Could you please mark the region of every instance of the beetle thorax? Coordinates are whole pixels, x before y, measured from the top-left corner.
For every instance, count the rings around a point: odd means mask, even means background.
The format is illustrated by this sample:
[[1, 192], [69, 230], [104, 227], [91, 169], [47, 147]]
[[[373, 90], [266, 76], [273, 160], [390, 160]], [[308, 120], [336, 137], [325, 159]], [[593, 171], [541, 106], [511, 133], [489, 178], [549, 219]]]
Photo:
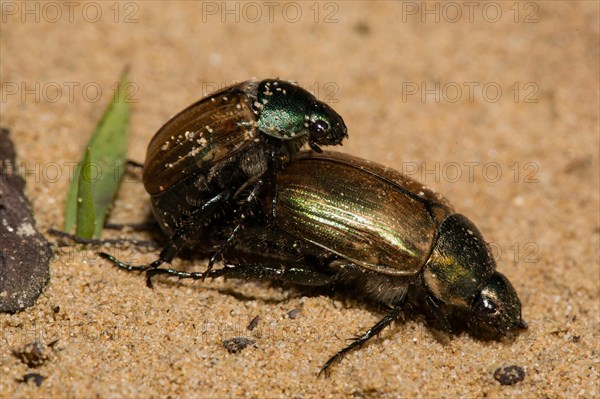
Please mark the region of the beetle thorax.
[[477, 228], [463, 215], [453, 214], [445, 219], [439, 229], [439, 233], [433, 250], [424, 268], [423, 273], [424, 280], [430, 292], [445, 304], [468, 307], [475, 296], [480, 292], [488, 278], [492, 275], [495, 269], [495, 263], [486, 243]]

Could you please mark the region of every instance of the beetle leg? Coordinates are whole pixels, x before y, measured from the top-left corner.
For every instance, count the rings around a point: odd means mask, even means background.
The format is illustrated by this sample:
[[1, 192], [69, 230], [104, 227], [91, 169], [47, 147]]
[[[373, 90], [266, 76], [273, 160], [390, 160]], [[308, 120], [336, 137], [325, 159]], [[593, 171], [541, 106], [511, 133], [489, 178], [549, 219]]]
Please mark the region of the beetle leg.
[[239, 233], [244, 228], [245, 215], [252, 206], [264, 184], [263, 180], [258, 180], [246, 198], [243, 205], [244, 209], [240, 213], [240, 217], [238, 222], [233, 230], [227, 239], [211, 257], [208, 264], [206, 272], [212, 270], [214, 264], [219, 256], [220, 256], [228, 249], [232, 248], [236, 244], [236, 240]]
[[204, 280], [207, 276], [213, 278], [219, 277], [223, 275], [223, 269], [209, 270], [205, 272], [189, 272], [173, 269], [168, 269], [157, 268], [153, 269], [146, 270], [146, 283], [149, 288], [153, 288], [152, 279], [156, 275], [160, 274], [164, 274], [181, 278], [190, 278], [196, 280]]
[[219, 269], [209, 270], [202, 272], [188, 272], [172, 269], [168, 269], [158, 268], [147, 270], [147, 283], [149, 287], [152, 287], [151, 279], [156, 275], [161, 274], [182, 278], [190, 278], [196, 280], [203, 280], [208, 277], [213, 279], [220, 277], [244, 279], [274, 280], [278, 280], [300, 285], [313, 286], [321, 286], [329, 284], [333, 281], [333, 276], [327, 275], [313, 271], [299, 268], [282, 268], [278, 266], [266, 266], [263, 264], [243, 264], [241, 265], [227, 265]]
[[406, 303], [407, 295], [405, 294], [400, 300], [398, 304], [393, 307], [381, 320], [359, 337], [355, 339], [352, 343], [338, 352], [327, 361], [322, 367], [318, 375], [319, 376], [323, 374], [328, 375], [328, 370], [331, 365], [337, 361], [341, 360], [345, 354], [357, 347], [361, 346], [372, 337], [378, 334], [393, 321], [398, 318]]
[[428, 308], [437, 320], [444, 331], [451, 332], [453, 331], [451, 326], [445, 314], [436, 300], [433, 296], [427, 294], [426, 298], [426, 303]]
[[121, 261], [109, 254], [104, 252], [99, 252], [99, 256], [111, 262], [117, 266], [124, 269], [128, 271], [143, 271], [160, 266], [163, 262], [163, 260], [159, 258], [149, 264], [136, 266], [125, 263]]
[[286, 269], [280, 279], [287, 282], [299, 285], [310, 286], [323, 286], [328, 285], [334, 282], [335, 276], [321, 273], [314, 271], [301, 268], [295, 268], [291, 267], [293, 268]]
[[110, 261], [119, 267], [129, 271], [145, 271], [157, 268], [164, 263], [170, 263], [185, 244], [187, 233], [194, 230], [196, 224], [204, 221], [207, 215], [211, 214], [217, 206], [229, 200], [231, 196], [230, 191], [223, 191], [205, 203], [200, 207], [194, 210], [190, 215], [175, 232], [169, 239], [167, 244], [160, 253], [159, 258], [148, 264], [136, 266], [125, 263], [117, 259], [108, 253], [102, 252], [98, 253], [101, 257]]
[[172, 269], [164, 269], [160, 268], [152, 269], [147, 271], [147, 283], [150, 288], [152, 285], [151, 280], [155, 275], [162, 274], [166, 274], [170, 276], [178, 277], [182, 279], [189, 278], [196, 280], [203, 280], [208, 277], [214, 279], [220, 277], [243, 278], [272, 279], [277, 278], [280, 273], [278, 269], [255, 265], [251, 265], [235, 266], [227, 265], [220, 269], [208, 270], [204, 272], [189, 272]]

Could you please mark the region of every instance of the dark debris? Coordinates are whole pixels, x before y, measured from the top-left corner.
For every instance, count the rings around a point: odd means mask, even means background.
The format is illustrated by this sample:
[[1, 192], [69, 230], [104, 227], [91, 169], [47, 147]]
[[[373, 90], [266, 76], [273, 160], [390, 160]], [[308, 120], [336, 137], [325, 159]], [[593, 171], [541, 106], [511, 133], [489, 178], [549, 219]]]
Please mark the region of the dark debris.
[[44, 345], [40, 341], [35, 341], [30, 343], [19, 349], [12, 351], [13, 355], [20, 360], [29, 367], [33, 368], [41, 366], [49, 360], [48, 354], [46, 353]]
[[250, 345], [256, 347], [256, 343], [254, 340], [242, 337], [237, 337], [229, 339], [223, 341], [223, 344], [229, 353], [236, 353], [240, 352], [244, 349]]
[[46, 377], [43, 376], [37, 373], [29, 373], [25, 374], [20, 382], [27, 383], [32, 379], [35, 384], [35, 385], [39, 387], [46, 378]]
[[295, 319], [302, 311], [302, 309], [300, 308], [295, 308], [288, 312], [287, 314], [290, 319]]
[[525, 378], [525, 371], [522, 367], [514, 365], [509, 366], [501, 367], [494, 371], [494, 378], [502, 385], [513, 385], [517, 383], [522, 382]]
[[251, 320], [247, 327], [247, 330], [250, 331], [254, 330], [257, 326], [260, 320], [260, 317], [257, 315]]

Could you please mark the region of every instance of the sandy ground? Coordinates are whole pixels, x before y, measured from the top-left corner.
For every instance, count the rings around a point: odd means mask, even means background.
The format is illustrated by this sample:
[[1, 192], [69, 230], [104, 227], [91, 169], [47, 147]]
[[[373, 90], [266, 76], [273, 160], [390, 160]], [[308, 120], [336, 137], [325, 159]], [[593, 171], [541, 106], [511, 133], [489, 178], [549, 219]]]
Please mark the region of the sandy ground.
[[[250, 78], [280, 77], [297, 81], [334, 106], [345, 119], [351, 136], [341, 150], [400, 169], [445, 194], [459, 211], [468, 215], [493, 245], [500, 270], [510, 278], [520, 295], [529, 330], [510, 342], [482, 342], [465, 333], [450, 338], [426, 326], [421, 317], [394, 324], [363, 349], [347, 356], [326, 380], [315, 378], [321, 364], [350, 338], [372, 326], [382, 314], [350, 296], [308, 296], [302, 291], [234, 280], [198, 283], [159, 280], [154, 290], [147, 289], [142, 276], [124, 272], [95, 257], [96, 249], [62, 248], [51, 264], [51, 281], [34, 307], [16, 315], [1, 315], [0, 395], [7, 398], [172, 397], [599, 397], [599, 384], [599, 4], [593, 1], [495, 2], [484, 4], [365, 1], [346, 2], [232, 3], [211, 2], [1, 2], [1, 125], [11, 128], [39, 228], [61, 227], [70, 161], [78, 161], [94, 127], [111, 98], [121, 69], [129, 63], [133, 85], [130, 157], [143, 162], [147, 142], [168, 117], [217, 87]], [[140, 184], [125, 182], [110, 220], [135, 223], [148, 217], [149, 201]], [[57, 340], [43, 365], [32, 370], [10, 352], [38, 339], [45, 345]], [[512, 364], [522, 367], [526, 374], [523, 382], [505, 387], [493, 378], [494, 369]], [[249, 337], [257, 343], [238, 354], [228, 354], [221, 341], [235, 337]], [[120, 255], [140, 262], [153, 259], [157, 252], [127, 247]], [[46, 377], [40, 385], [18, 382], [31, 371]], [[251, 333], [245, 327], [257, 315], [259, 324]], [[142, 233], [127, 232], [124, 236], [149, 238]], [[292, 319], [287, 313], [299, 307], [303, 310]]]

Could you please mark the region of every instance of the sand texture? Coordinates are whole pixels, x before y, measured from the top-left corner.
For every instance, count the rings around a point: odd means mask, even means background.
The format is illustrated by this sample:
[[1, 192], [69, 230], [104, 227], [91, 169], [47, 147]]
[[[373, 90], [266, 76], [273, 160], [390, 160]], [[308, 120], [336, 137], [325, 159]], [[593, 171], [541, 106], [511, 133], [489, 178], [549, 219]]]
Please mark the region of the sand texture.
[[[235, 281], [195, 282], [159, 279], [152, 290], [146, 287], [143, 275], [122, 271], [96, 256], [98, 248], [58, 247], [50, 266], [51, 279], [35, 306], [17, 314], [0, 314], [0, 396], [5, 398], [330, 397], [398, 397], [599, 398], [600, 321], [599, 202], [599, 4], [594, 1], [493, 2], [481, 4], [374, 1], [332, 2], [71, 2], [3, 2], [0, 28], [1, 125], [11, 131], [39, 230], [62, 227], [70, 164], [78, 161], [95, 126], [115, 92], [115, 83], [125, 65], [131, 66], [132, 103], [130, 158], [142, 162], [149, 139], [170, 116], [218, 87], [252, 78], [280, 77], [297, 81], [334, 107], [346, 120], [350, 137], [339, 150], [392, 166], [442, 193], [476, 224], [493, 247], [500, 271], [509, 277], [519, 294], [529, 329], [511, 341], [481, 341], [466, 333], [451, 337], [427, 326], [422, 315], [394, 323], [361, 350], [353, 352], [333, 368], [330, 378], [315, 378], [322, 364], [351, 338], [367, 330], [382, 317], [381, 312], [350, 294], [314, 295], [308, 291], [258, 282]], [[110, 221], [138, 223], [150, 217], [150, 202], [141, 184], [130, 180], [122, 184]], [[515, 365], [523, 369], [525, 379], [513, 385], [502, 385], [493, 377], [497, 368]], [[159, 250], [121, 246], [118, 257], [143, 263], [154, 259]], [[239, 336], [255, 342], [237, 353], [229, 353], [222, 342]], [[173, 266], [203, 270], [205, 259], [176, 260]], [[21, 353], [26, 345], [39, 340], [42, 354], [33, 360]], [[105, 232], [104, 237], [155, 238], [146, 232]], [[37, 387], [34, 378], [21, 382], [29, 372], [45, 377]], [[253, 331], [246, 327], [257, 315], [260, 320]]]

